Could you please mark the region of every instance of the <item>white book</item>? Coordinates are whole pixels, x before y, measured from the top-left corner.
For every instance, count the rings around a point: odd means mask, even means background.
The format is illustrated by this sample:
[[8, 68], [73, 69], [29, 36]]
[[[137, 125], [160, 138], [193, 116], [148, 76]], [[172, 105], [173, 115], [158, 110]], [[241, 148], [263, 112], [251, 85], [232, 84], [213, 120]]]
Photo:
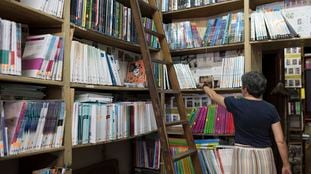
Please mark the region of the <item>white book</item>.
[[31, 7], [39, 10], [43, 10], [46, 2], [47, 1], [49, 0], [20, 0], [20, 3], [27, 5]]
[[91, 104], [91, 115], [90, 122], [91, 120], [90, 129], [90, 143], [96, 143], [97, 132], [96, 131], [96, 124], [98, 120], [97, 119], [97, 104]]
[[73, 145], [77, 145], [78, 143], [78, 136], [77, 138], [78, 132], [78, 116], [79, 110], [78, 112], [79, 105], [78, 107], [79, 103], [78, 102], [74, 102], [73, 108], [72, 121], [72, 143]]

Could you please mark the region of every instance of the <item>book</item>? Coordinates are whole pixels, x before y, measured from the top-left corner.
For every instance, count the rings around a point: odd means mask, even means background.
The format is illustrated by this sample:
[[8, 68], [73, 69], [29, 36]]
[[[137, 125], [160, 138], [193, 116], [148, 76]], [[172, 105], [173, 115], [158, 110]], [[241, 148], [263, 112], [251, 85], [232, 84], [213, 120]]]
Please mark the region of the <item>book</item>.
[[284, 64], [285, 82], [285, 87], [288, 88], [298, 88], [302, 87], [302, 79], [301, 60], [301, 48], [299, 47], [295, 47], [291, 48], [284, 48]]
[[162, 2], [162, 4], [161, 8], [163, 12], [166, 12], [180, 10], [187, 8], [191, 8], [195, 7], [208, 5], [218, 3], [229, 1], [230, 0], [184, 0], [180, 1], [174, 0], [166, 0]]
[[141, 60], [130, 62], [128, 63], [126, 79], [125, 80], [126, 84], [127, 83], [133, 84], [138, 87], [144, 87], [146, 84], [146, 77], [145, 66], [143, 61], [141, 58]]
[[142, 168], [150, 169], [154, 169], [156, 170], [160, 169], [160, 165], [161, 147], [160, 140], [157, 138], [145, 137], [147, 138], [140, 138], [136, 140], [135, 141], [135, 167]]

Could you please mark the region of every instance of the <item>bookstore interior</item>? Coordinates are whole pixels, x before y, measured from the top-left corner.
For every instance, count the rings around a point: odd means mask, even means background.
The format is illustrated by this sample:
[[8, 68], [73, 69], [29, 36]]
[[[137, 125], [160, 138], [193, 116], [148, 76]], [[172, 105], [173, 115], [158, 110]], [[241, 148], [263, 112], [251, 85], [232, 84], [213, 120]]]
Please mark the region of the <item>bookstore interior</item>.
[[[240, 79], [246, 73], [256, 71], [264, 75], [267, 82], [262, 98], [273, 105], [279, 115], [279, 121], [287, 146], [288, 160], [292, 174], [311, 174], [311, 0], [50, 0], [0, 0], [0, 174], [7, 174], [201, 174], [230, 174], [236, 161], [234, 155], [240, 136], [236, 115], [228, 106], [226, 100], [230, 97], [243, 99], [244, 82]], [[272, 137], [272, 150], [276, 173], [281, 173], [284, 161], [275, 141]], [[208, 88], [216, 92], [225, 102], [227, 107], [213, 99], [204, 89]], [[269, 126], [269, 131], [274, 133], [273, 126]]]

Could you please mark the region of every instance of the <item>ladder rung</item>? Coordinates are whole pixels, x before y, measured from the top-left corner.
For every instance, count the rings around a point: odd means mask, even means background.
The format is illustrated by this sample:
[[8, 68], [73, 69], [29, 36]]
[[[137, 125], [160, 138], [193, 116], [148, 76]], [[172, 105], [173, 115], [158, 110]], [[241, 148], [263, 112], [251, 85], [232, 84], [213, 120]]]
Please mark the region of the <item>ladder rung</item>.
[[152, 59], [152, 62], [156, 63], [161, 64], [169, 65], [170, 63], [172, 66], [173, 62], [168, 62], [170, 61], [156, 59]]
[[192, 155], [197, 152], [196, 149], [189, 149], [189, 150], [176, 155], [176, 156], [173, 157], [173, 160], [176, 161], [180, 160], [187, 157]]
[[159, 93], [170, 94], [177, 94], [181, 92], [179, 90], [165, 89], [159, 89], [158, 91]]
[[152, 30], [148, 29], [145, 29], [145, 32], [154, 36], [158, 37], [160, 39], [164, 38], [166, 36], [163, 34], [161, 34]]
[[139, 4], [140, 8], [141, 11], [143, 16], [148, 17], [152, 17], [153, 15], [158, 9], [156, 6], [151, 5], [147, 2], [146, 2], [143, 0], [137, 0]]
[[168, 127], [172, 126], [181, 125], [188, 124], [188, 121], [186, 120], [182, 120], [173, 122], [166, 123], [167, 128]]

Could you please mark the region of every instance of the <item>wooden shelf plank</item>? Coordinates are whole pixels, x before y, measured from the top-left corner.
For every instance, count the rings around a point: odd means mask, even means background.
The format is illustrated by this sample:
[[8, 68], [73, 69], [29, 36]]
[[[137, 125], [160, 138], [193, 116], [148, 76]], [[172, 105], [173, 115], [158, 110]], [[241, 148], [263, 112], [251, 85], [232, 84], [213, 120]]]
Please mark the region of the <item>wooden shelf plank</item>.
[[62, 81], [46, 80], [35, 78], [19, 76], [10, 75], [0, 74], [0, 81], [13, 82], [23, 83], [34, 84], [46, 85], [55, 86], [63, 86], [63, 82]]
[[272, 50], [286, 48], [290, 47], [305, 46], [311, 46], [311, 37], [307, 37], [309, 38], [293, 38], [274, 40], [254, 41], [252, 41], [249, 43], [253, 46], [256, 46], [261, 48], [263, 50]]
[[79, 148], [89, 147], [94, 146], [106, 144], [118, 142], [128, 140], [133, 139], [144, 136], [154, 133], [155, 133], [158, 131], [156, 130], [152, 131], [150, 131], [139, 135], [133, 136], [132, 136], [125, 138], [113, 140], [108, 141], [100, 142], [94, 144], [88, 143], [90, 144], [84, 144], [74, 145], [73, 147], [74, 149]]
[[40, 150], [35, 150], [27, 152], [19, 153], [21, 154], [7, 156], [3, 157], [0, 157], [0, 161], [7, 160], [15, 159], [19, 158], [23, 158], [24, 157], [37, 155], [42, 154], [56, 152], [63, 151], [64, 149], [64, 147], [61, 147], [57, 148], [44, 149]]
[[[237, 93], [241, 91], [241, 89], [239, 88], [215, 88], [214, 90], [219, 93]], [[197, 88], [199, 89], [182, 89], [181, 92], [184, 93], [204, 93], [203, 89]]]
[[[110, 45], [109, 46], [118, 48], [123, 49], [128, 51], [132, 51], [138, 53], [140, 53], [140, 45], [130, 42], [115, 38], [111, 36], [109, 36], [94, 30], [88, 29], [83, 28], [74, 24], [71, 24], [72, 28], [73, 26], [75, 30], [74, 32], [74, 36], [80, 38], [89, 40], [106, 45]], [[150, 51], [155, 52], [159, 51], [159, 49], [151, 48], [150, 47]]]
[[0, 3], [0, 17], [4, 19], [13, 20], [11, 21], [19, 22], [24, 24], [28, 24], [34, 26], [59, 26], [63, 23], [63, 19], [58, 18], [41, 11], [35, 9], [22, 4], [19, 2], [12, 0], [1, 0]]
[[[170, 127], [168, 128], [167, 129], [167, 133], [170, 135], [182, 135], [183, 133], [182, 127]], [[221, 137], [232, 137], [235, 135], [233, 134], [212, 134], [196, 133], [192, 133], [194, 137], [195, 136], [206, 136]]]
[[184, 19], [195, 18], [206, 17], [211, 16], [230, 11], [238, 10], [239, 9], [243, 9], [243, 1], [241, 0], [233, 0], [229, 1], [211, 4], [205, 6], [195, 7], [188, 8], [169, 12], [163, 12], [163, 22], [165, 23], [169, 23], [173, 21], [171, 20], [178, 19]]
[[277, 2], [279, 0], [250, 0], [250, 5], [251, 9], [255, 10], [256, 8], [256, 6], [269, 3]]
[[73, 88], [87, 89], [91, 89], [103, 90], [110, 91], [148, 91], [148, 88], [138, 88], [134, 87], [136, 88], [121, 86], [111, 86], [99, 85], [85, 84], [75, 83], [71, 83], [71, 85], [69, 85]]
[[244, 48], [244, 44], [242, 43], [233, 43], [235, 44], [220, 45], [216, 46], [212, 46], [196, 48], [178, 49], [171, 50], [172, 57], [173, 56], [180, 56], [194, 54], [199, 54], [211, 52], [215, 52], [219, 51], [230, 50], [240, 49]]

